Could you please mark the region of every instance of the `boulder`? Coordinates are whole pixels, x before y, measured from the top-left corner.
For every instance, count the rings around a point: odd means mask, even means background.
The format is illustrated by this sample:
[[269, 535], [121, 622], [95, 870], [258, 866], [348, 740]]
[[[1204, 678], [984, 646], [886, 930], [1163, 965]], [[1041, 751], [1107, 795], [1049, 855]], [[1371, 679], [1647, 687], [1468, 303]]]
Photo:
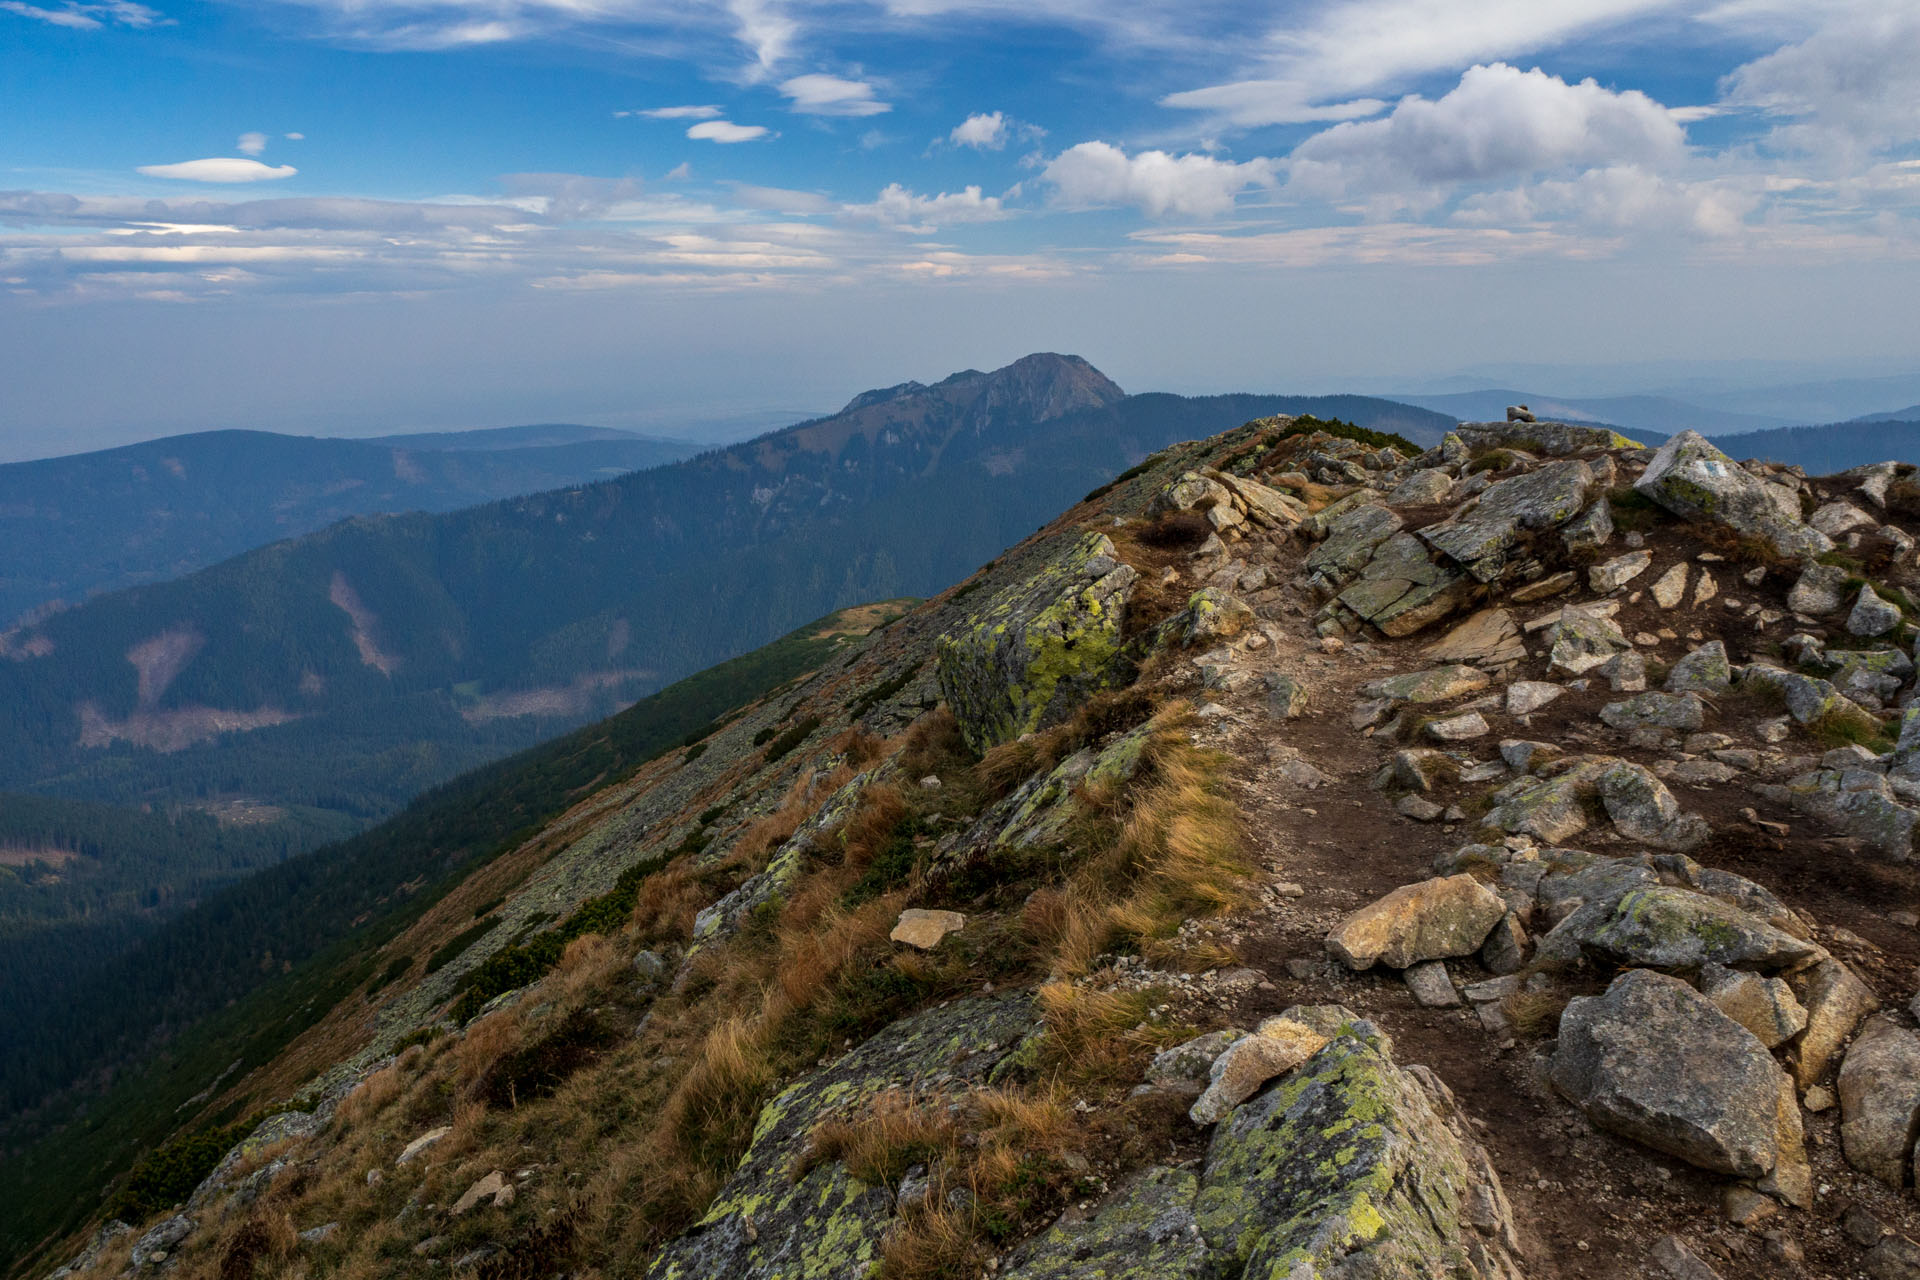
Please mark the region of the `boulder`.
[[815, 1128], [825, 1119], [857, 1113], [883, 1091], [911, 1087], [924, 1097], [981, 1086], [1033, 1028], [1035, 1011], [1024, 993], [960, 999], [895, 1022], [834, 1062], [799, 1079], [762, 1108], [747, 1150], [699, 1223], [661, 1248], [644, 1274], [651, 1280], [786, 1280], [794, 1276], [855, 1278], [870, 1274], [897, 1212], [891, 1188], [862, 1182], [837, 1160], [805, 1161]]
[[1837, 566], [1810, 562], [1802, 571], [1788, 597], [1788, 606], [1793, 612], [1813, 617], [1820, 617], [1840, 611], [1844, 603], [1844, 587], [1848, 576], [1845, 570]]
[[1401, 530], [1401, 518], [1385, 507], [1371, 502], [1351, 507], [1327, 524], [1327, 537], [1307, 555], [1303, 568], [1320, 591], [1328, 595], [1335, 594], [1360, 575], [1379, 547]]
[[1457, 1007], [1462, 1001], [1444, 962], [1436, 960], [1423, 962], [1409, 967], [1402, 973], [1403, 981], [1417, 1004], [1432, 1008]]
[[1144, 724], [1098, 747], [1087, 747], [1071, 755], [1047, 773], [1031, 777], [1007, 797], [986, 810], [968, 829], [940, 840], [933, 855], [931, 871], [942, 878], [961, 874], [1002, 854], [1038, 849], [1061, 842], [1069, 826], [1085, 812], [1081, 796], [1085, 788], [1114, 788], [1133, 778], [1141, 767], [1151, 728]]
[[1305, 1024], [1283, 1017], [1266, 1019], [1254, 1034], [1235, 1040], [1212, 1062], [1207, 1087], [1188, 1112], [1191, 1120], [1199, 1126], [1215, 1124], [1271, 1080], [1301, 1065], [1327, 1042], [1327, 1037]]
[[1816, 509], [1808, 519], [1809, 525], [1832, 538], [1838, 538], [1857, 529], [1870, 529], [1877, 524], [1874, 518], [1850, 503], [1840, 502], [1829, 502]]
[[1788, 978], [1807, 1015], [1807, 1025], [1789, 1058], [1796, 1083], [1805, 1090], [1823, 1078], [1839, 1056], [1843, 1045], [1862, 1019], [1879, 1007], [1879, 1001], [1859, 978], [1840, 960], [1828, 956]]
[[1597, 594], [1603, 594], [1617, 590], [1645, 572], [1652, 564], [1652, 553], [1641, 549], [1592, 566], [1588, 570], [1589, 588]]
[[1562, 543], [1568, 552], [1579, 553], [1592, 551], [1604, 546], [1611, 540], [1616, 528], [1610, 502], [1603, 496], [1590, 503], [1582, 513], [1562, 527], [1560, 534]]
[[1769, 1049], [1775, 1049], [1802, 1031], [1807, 1023], [1807, 1015], [1784, 980], [1708, 963], [1702, 967], [1700, 989], [1721, 1011], [1751, 1032]]
[[1292, 677], [1273, 672], [1264, 673], [1263, 679], [1268, 691], [1266, 700], [1269, 713], [1277, 719], [1292, 720], [1304, 714], [1309, 704], [1309, 698], [1303, 686]]
[[197, 1226], [195, 1220], [185, 1214], [175, 1213], [163, 1219], [139, 1237], [132, 1247], [128, 1265], [131, 1270], [137, 1271], [147, 1266], [161, 1264], [183, 1242], [194, 1233]]
[[1149, 520], [1174, 511], [1196, 511], [1204, 513], [1218, 506], [1232, 506], [1232, 493], [1216, 479], [1195, 471], [1187, 471], [1161, 489], [1148, 504], [1145, 513]]
[[1711, 695], [1725, 693], [1732, 686], [1732, 670], [1724, 644], [1715, 639], [1691, 651], [1674, 664], [1664, 683], [1665, 690], [1670, 694], [1695, 693]]
[[1193, 1208], [1200, 1180], [1193, 1172], [1153, 1166], [1118, 1190], [1090, 1217], [1066, 1217], [1018, 1248], [1006, 1259], [1005, 1280], [1079, 1280], [1083, 1277], [1099, 1277], [1103, 1280], [1211, 1280], [1210, 1252], [1196, 1225]]
[[1349, 1019], [1331, 1030], [1330, 1043], [1284, 1079], [1234, 1110], [1213, 1132], [1196, 1201], [1196, 1218], [1219, 1275], [1375, 1280], [1397, 1277], [1460, 1280], [1519, 1280], [1521, 1273], [1510, 1210], [1491, 1161], [1472, 1136], [1453, 1096], [1430, 1070], [1395, 1064], [1390, 1039], [1370, 1023]]
[[1428, 722], [1423, 729], [1426, 735], [1438, 741], [1462, 741], [1484, 736], [1491, 730], [1479, 712], [1469, 712], [1464, 714]]
[[1898, 606], [1881, 598], [1868, 583], [1860, 588], [1846, 623], [1847, 632], [1857, 637], [1873, 637], [1883, 635], [1901, 624], [1904, 615]]
[[1815, 556], [1833, 549], [1831, 539], [1799, 520], [1795, 511], [1789, 511], [1779, 494], [1792, 495], [1750, 474], [1698, 433], [1690, 430], [1675, 435], [1659, 449], [1633, 487], [1672, 513], [1692, 522], [1716, 527], [1739, 539], [1753, 539], [1775, 557], [1796, 560]]
[[1111, 540], [1093, 533], [1060, 552], [1029, 579], [1003, 591], [936, 644], [938, 683], [970, 748], [979, 752], [1067, 717], [1094, 692], [1125, 682], [1134, 670], [1121, 648], [1125, 613], [1137, 574], [1118, 560]]
[[1684, 981], [1637, 968], [1619, 976], [1602, 996], [1572, 999], [1563, 1014], [1551, 1069], [1552, 1084], [1598, 1126], [1711, 1171], [1743, 1178], [1764, 1178], [1782, 1164], [1803, 1162], [1802, 1136], [1791, 1084], [1762, 1044]]
[[1350, 915], [1327, 936], [1327, 949], [1353, 970], [1365, 969], [1378, 962], [1400, 970], [1422, 961], [1472, 955], [1508, 910], [1502, 898], [1465, 873], [1404, 886]]
[[450, 1211], [453, 1216], [461, 1216], [485, 1203], [498, 1207], [511, 1205], [515, 1197], [515, 1188], [506, 1179], [502, 1171], [494, 1170], [472, 1184], [457, 1200]]
[[1496, 482], [1487, 489], [1472, 507], [1419, 531], [1419, 537], [1463, 567], [1476, 580], [1486, 584], [1501, 579], [1509, 568], [1509, 556], [1529, 533], [1555, 528], [1574, 518], [1585, 505], [1593, 485], [1593, 474], [1584, 462], [1570, 460], [1548, 463], [1534, 470]]
[[1788, 712], [1797, 723], [1807, 725], [1822, 722], [1850, 725], [1865, 733], [1876, 734], [1881, 730], [1880, 722], [1864, 709], [1845, 697], [1828, 681], [1755, 661], [1744, 667], [1741, 680], [1743, 686], [1749, 682], [1777, 693], [1783, 700]]
[[1906, 1180], [1916, 1137], [1920, 1135], [1920, 1039], [1883, 1013], [1868, 1019], [1847, 1052], [1837, 1077], [1837, 1091], [1842, 1112], [1841, 1138], [1846, 1159], [1856, 1168], [1899, 1190]]
[[1188, 646], [1204, 646], [1238, 637], [1256, 622], [1256, 614], [1245, 602], [1221, 587], [1208, 586], [1195, 593], [1182, 611], [1161, 625], [1160, 634]]
[[1590, 449], [1606, 450], [1640, 448], [1640, 444], [1608, 428], [1551, 421], [1528, 422], [1462, 423], [1455, 432], [1469, 449], [1513, 448], [1548, 457], [1564, 457]]

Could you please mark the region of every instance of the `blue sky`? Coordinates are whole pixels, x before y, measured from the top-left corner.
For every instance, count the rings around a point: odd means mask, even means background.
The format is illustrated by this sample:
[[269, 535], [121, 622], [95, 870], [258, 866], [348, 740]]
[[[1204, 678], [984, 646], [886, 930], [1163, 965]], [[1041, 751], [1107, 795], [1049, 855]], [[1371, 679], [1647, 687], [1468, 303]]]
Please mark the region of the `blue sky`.
[[1920, 327], [1920, 7], [1844, 0], [1364, 0], [1208, 5], [1151, 0], [163, 0], [0, 0], [0, 379], [0, 457], [201, 426], [252, 425], [328, 431], [572, 417], [645, 425], [832, 404], [860, 388], [1049, 349], [1079, 350], [1132, 388], [1317, 390], [1499, 363], [1772, 360], [1897, 367]]

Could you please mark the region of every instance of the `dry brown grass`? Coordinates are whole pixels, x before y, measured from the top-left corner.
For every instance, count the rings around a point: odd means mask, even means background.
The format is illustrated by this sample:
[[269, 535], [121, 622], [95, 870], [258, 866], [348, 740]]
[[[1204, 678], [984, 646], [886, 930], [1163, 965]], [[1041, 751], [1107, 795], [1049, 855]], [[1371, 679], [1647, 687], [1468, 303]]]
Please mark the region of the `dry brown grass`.
[[944, 1097], [925, 1099], [903, 1089], [889, 1089], [867, 1102], [856, 1117], [834, 1117], [819, 1124], [810, 1136], [806, 1154], [793, 1172], [796, 1181], [812, 1168], [827, 1161], [839, 1161], [854, 1178], [869, 1185], [896, 1186], [906, 1171], [958, 1148], [961, 1134], [951, 1103]]
[[1502, 1000], [1501, 1009], [1517, 1035], [1532, 1039], [1544, 1039], [1557, 1034], [1559, 1020], [1568, 1003], [1567, 995], [1551, 992], [1522, 991], [1513, 992]]

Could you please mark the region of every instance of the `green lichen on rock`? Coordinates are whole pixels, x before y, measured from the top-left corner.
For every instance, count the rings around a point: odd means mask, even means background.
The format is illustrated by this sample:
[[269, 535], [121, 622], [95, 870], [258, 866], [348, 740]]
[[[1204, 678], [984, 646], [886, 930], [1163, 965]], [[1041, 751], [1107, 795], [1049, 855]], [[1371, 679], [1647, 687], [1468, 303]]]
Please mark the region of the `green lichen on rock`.
[[1740, 969], [1775, 969], [1814, 957], [1818, 947], [1771, 926], [1740, 909], [1707, 895], [1661, 886], [1633, 890], [1621, 897], [1610, 918], [1587, 938], [1587, 949], [1620, 964], [1658, 969], [1697, 970], [1709, 962]]
[[700, 1223], [662, 1248], [646, 1274], [649, 1280], [866, 1280], [878, 1259], [882, 1240], [894, 1217], [893, 1189], [859, 1182], [837, 1161], [824, 1161], [803, 1173], [814, 1128], [831, 1116], [855, 1113], [883, 1091], [894, 1088], [956, 1092], [985, 1081], [993, 1069], [1030, 1032], [1035, 1014], [1024, 992], [954, 1002], [901, 1020], [833, 1063], [799, 1080], [762, 1108], [749, 1149]]
[[1366, 1021], [1350, 1021], [1322, 1050], [1282, 1081], [1235, 1110], [1215, 1132], [1197, 1200], [1196, 1219], [1222, 1273], [1266, 1280], [1517, 1277], [1509, 1212], [1486, 1153], [1465, 1134], [1450, 1093], [1426, 1068], [1397, 1066], [1386, 1035]]
[[1080, 539], [1031, 578], [1000, 593], [937, 645], [938, 681], [969, 746], [978, 753], [1063, 719], [1090, 694], [1126, 682], [1134, 668], [1124, 652], [1123, 631], [1126, 606], [1137, 574], [1118, 560], [1112, 542], [1103, 534], [1090, 534]]
[[1075, 821], [1086, 811], [1081, 799], [1084, 789], [1120, 786], [1134, 777], [1140, 769], [1151, 730], [1143, 725], [1116, 738], [1101, 748], [1083, 748], [1046, 773], [1037, 775], [988, 810], [963, 833], [945, 839], [935, 851], [934, 873], [949, 876], [1006, 851], [1041, 850], [1063, 843]]
[[1108, 1201], [1091, 1220], [1070, 1222], [1063, 1220], [1021, 1248], [1010, 1259], [1007, 1280], [1209, 1280], [1214, 1275], [1207, 1247], [1194, 1228], [1193, 1205], [1199, 1179], [1185, 1170], [1153, 1167]]

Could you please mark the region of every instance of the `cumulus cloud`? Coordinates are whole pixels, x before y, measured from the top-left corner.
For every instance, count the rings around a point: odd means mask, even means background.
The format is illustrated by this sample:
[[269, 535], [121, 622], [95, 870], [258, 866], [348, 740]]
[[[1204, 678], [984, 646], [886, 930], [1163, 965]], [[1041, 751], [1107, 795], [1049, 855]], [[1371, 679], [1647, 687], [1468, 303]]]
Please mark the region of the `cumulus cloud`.
[[896, 182], [882, 190], [873, 203], [847, 207], [848, 214], [872, 219], [886, 225], [906, 230], [927, 231], [942, 225], [997, 220], [1005, 215], [1000, 197], [984, 196], [979, 186], [971, 185], [956, 193], [942, 193], [930, 196], [918, 194]]
[[738, 124], [724, 120], [707, 120], [692, 126], [685, 132], [688, 139], [707, 140], [722, 144], [738, 144], [767, 137], [770, 131], [764, 126]]
[[636, 116], [656, 120], [675, 120], [684, 119], [703, 120], [720, 118], [723, 110], [717, 105], [682, 105], [627, 111], [615, 112], [618, 117]]
[[949, 139], [953, 144], [987, 150], [1000, 150], [1006, 145], [1009, 133], [1007, 120], [1001, 111], [970, 115], [950, 132]]
[[1477, 195], [1464, 200], [1452, 219], [1464, 225], [1502, 226], [1549, 221], [1563, 221], [1608, 231], [1674, 232], [1717, 239], [1731, 238], [1744, 230], [1746, 217], [1761, 203], [1757, 184], [1738, 180], [1688, 180], [1626, 164], [1588, 170], [1570, 179], [1551, 179], [1502, 191]]
[[238, 157], [198, 159], [179, 163], [139, 166], [137, 172], [150, 177], [209, 183], [233, 184], [282, 179], [294, 176], [298, 171], [291, 165], [269, 166], [255, 159]]
[[26, 3], [21, 0], [0, 0], [0, 10], [60, 27], [77, 30], [94, 30], [110, 24], [139, 29], [165, 24], [166, 20], [160, 12], [131, 0], [100, 0], [96, 2], [69, 0], [57, 9]]
[[265, 150], [269, 140], [264, 133], [256, 132], [247, 132], [239, 136], [236, 145], [237, 149], [248, 156], [258, 156]]
[[1829, 154], [1829, 159], [1843, 162], [1860, 154], [1920, 140], [1920, 9], [1898, 4], [1851, 10], [1805, 39], [1739, 67], [1721, 85], [1726, 103], [1791, 120], [1775, 130], [1772, 142], [1787, 149]]
[[1685, 132], [1664, 107], [1638, 91], [1614, 92], [1589, 79], [1574, 85], [1538, 70], [1524, 71], [1498, 63], [1469, 69], [1455, 88], [1436, 101], [1414, 96], [1403, 99], [1385, 119], [1342, 123], [1305, 140], [1289, 157], [1290, 181], [1299, 187], [1329, 196], [1497, 180], [1567, 167], [1585, 168], [1625, 164], [1657, 169], [1677, 164], [1685, 155]]
[[891, 104], [875, 99], [873, 86], [869, 83], [816, 73], [790, 78], [779, 85], [780, 92], [791, 100], [791, 110], [797, 113], [849, 117], [866, 117], [891, 111]]
[[1239, 193], [1250, 187], [1273, 184], [1277, 163], [1265, 157], [1237, 164], [1202, 154], [1173, 155], [1161, 150], [1144, 151], [1131, 156], [1106, 142], [1079, 143], [1047, 163], [1040, 177], [1053, 187], [1053, 203], [1075, 208], [1134, 206], [1153, 217], [1177, 216], [1212, 217], [1231, 211]]

